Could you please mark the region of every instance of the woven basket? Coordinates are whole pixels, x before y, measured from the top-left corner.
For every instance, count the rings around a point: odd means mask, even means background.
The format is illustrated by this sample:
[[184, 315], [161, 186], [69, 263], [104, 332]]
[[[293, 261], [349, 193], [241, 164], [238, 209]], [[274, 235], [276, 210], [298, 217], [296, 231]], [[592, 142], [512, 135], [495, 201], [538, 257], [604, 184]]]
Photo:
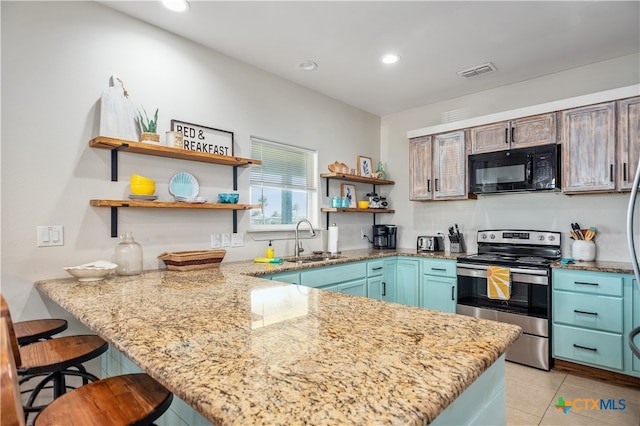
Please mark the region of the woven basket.
[[226, 254], [226, 250], [205, 250], [201, 251], [166, 252], [159, 255], [157, 258], [163, 260], [169, 270], [182, 271], [187, 271], [214, 268], [218, 267]]

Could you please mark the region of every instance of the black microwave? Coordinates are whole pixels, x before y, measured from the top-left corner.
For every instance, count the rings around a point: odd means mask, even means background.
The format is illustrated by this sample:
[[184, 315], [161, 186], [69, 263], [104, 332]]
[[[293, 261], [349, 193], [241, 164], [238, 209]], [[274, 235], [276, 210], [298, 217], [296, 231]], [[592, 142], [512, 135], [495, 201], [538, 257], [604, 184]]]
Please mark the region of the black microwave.
[[469, 165], [469, 192], [476, 194], [528, 191], [551, 191], [560, 189], [560, 145], [551, 144], [540, 146], [469, 155], [468, 159]]

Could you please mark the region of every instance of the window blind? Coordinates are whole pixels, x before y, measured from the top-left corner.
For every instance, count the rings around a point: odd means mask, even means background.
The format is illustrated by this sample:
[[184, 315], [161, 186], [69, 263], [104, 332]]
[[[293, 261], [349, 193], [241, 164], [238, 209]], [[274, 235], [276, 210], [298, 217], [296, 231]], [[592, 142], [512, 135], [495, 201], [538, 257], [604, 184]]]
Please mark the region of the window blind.
[[315, 191], [317, 187], [316, 151], [257, 138], [251, 136], [251, 159], [262, 160], [262, 165], [251, 167], [250, 172], [250, 182], [252, 186], [268, 186], [286, 189], [296, 189], [308, 191]]

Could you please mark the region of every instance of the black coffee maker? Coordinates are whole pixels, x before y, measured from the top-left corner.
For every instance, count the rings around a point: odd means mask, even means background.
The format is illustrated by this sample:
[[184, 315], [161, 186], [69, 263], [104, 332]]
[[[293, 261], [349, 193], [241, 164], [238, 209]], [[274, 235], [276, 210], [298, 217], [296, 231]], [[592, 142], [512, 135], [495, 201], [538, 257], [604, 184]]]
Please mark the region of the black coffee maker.
[[376, 249], [396, 249], [397, 227], [396, 225], [373, 225], [373, 247]]

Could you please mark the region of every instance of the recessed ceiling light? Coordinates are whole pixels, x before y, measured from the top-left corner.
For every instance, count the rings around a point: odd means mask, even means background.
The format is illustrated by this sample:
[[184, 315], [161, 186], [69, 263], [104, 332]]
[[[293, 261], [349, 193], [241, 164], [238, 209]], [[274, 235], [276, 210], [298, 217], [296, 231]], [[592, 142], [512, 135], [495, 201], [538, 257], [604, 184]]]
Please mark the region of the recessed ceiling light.
[[176, 12], [181, 12], [185, 11], [189, 9], [189, 4], [187, 0], [161, 0], [163, 5], [170, 10]]
[[393, 64], [399, 61], [400, 57], [399, 55], [393, 54], [385, 54], [381, 59], [382, 62], [386, 64]]
[[297, 67], [302, 70], [305, 71], [313, 71], [317, 69], [318, 67], [317, 63], [313, 61], [307, 60], [306, 60], [299, 63], [298, 63]]

